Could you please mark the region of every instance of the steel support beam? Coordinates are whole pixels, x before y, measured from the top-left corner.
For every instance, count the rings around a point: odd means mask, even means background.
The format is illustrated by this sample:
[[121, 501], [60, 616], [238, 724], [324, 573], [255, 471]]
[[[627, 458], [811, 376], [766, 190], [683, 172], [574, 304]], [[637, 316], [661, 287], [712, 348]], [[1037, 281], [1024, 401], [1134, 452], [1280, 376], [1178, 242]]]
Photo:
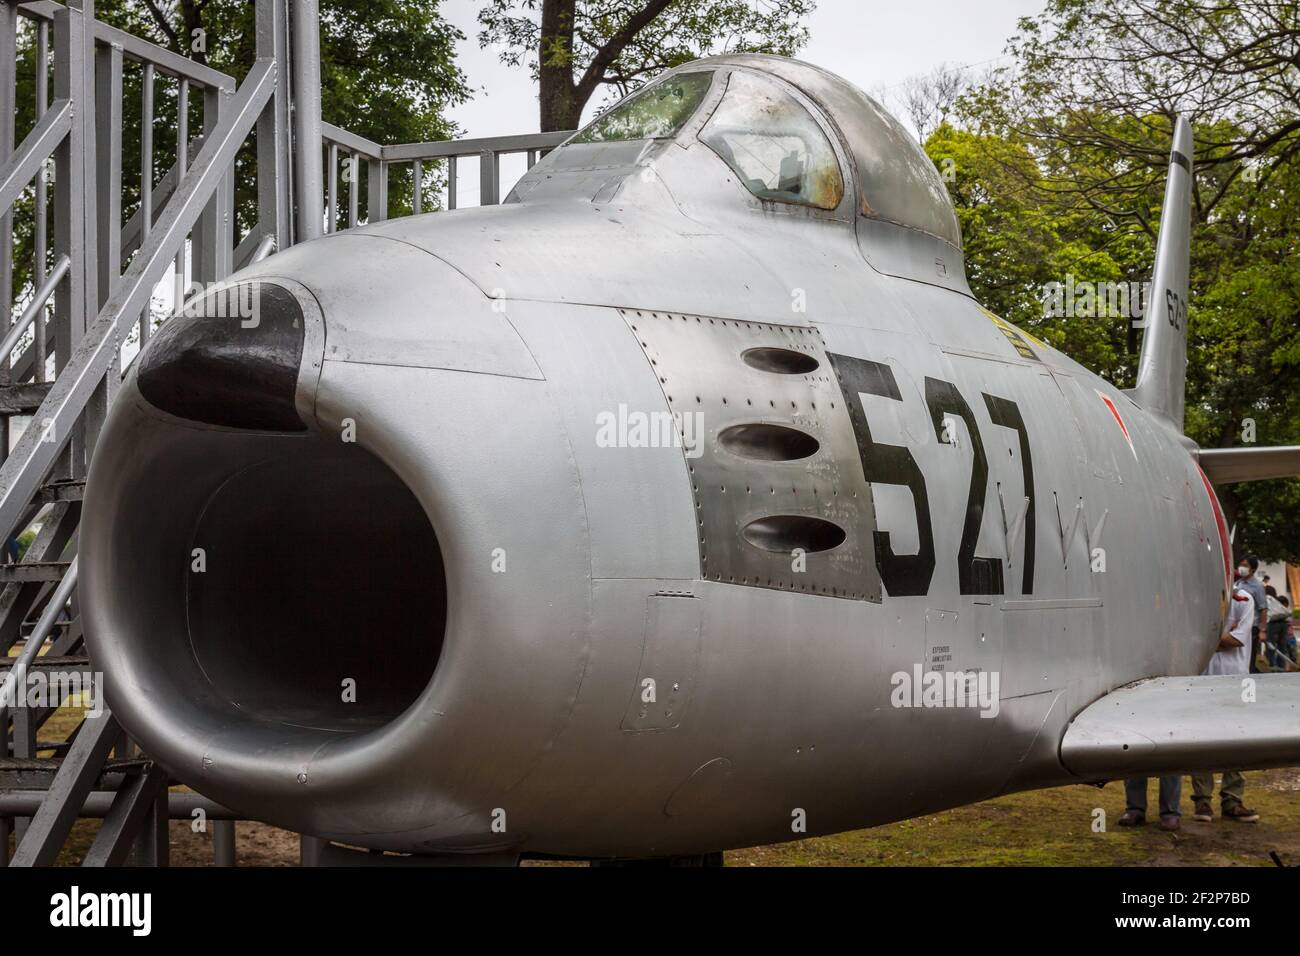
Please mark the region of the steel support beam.
[[319, 48], [320, 30], [317, 0], [295, 0], [292, 6], [292, 85], [294, 144], [294, 185], [293, 196], [296, 206], [296, 226], [295, 241], [300, 242], [319, 237], [322, 233], [322, 215], [323, 211], [320, 52]]
[[236, 863], [236, 824], [234, 820], [214, 819], [209, 815], [212, 828], [212, 832], [214, 859], [214, 866], [221, 867], [234, 867]]
[[47, 794], [33, 818], [27, 832], [17, 847], [12, 862], [14, 866], [48, 866], [54, 863], [86, 797], [91, 790], [109, 753], [120, 735], [120, 728], [109, 710], [105, 709], [101, 714], [86, 718]]
[[134, 840], [149, 816], [161, 790], [166, 790], [167, 777], [162, 768], [152, 764], [149, 769], [139, 775], [116, 793], [108, 813], [82, 863], [83, 867], [122, 866], [131, 850]]
[[[244, 818], [227, 808], [195, 793], [178, 792], [170, 794], [168, 807], [171, 819], [191, 821], [200, 810], [209, 823], [229, 824]], [[119, 792], [135, 780], [136, 776], [107, 774], [98, 784], [99, 788], [89, 793], [80, 809], [80, 817], [101, 819], [108, 816]], [[45, 797], [46, 790], [0, 790], [0, 819], [18, 815], [35, 815]], [[120, 785], [115, 789], [108, 789], [115, 777]]]

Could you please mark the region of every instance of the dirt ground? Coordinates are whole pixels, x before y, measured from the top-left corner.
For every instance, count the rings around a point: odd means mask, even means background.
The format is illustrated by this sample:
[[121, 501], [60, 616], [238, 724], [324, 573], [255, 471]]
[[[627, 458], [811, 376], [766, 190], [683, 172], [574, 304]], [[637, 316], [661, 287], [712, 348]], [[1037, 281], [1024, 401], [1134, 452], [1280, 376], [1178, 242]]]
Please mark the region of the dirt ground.
[[[1247, 773], [1247, 804], [1262, 813], [1258, 824], [1240, 824], [1218, 818], [1208, 825], [1185, 818], [1179, 832], [1167, 835], [1152, 824], [1132, 830], [1115, 825], [1124, 808], [1123, 786], [1117, 782], [1102, 788], [1079, 786], [1017, 794], [966, 807], [871, 829], [728, 852], [725, 858], [728, 866], [911, 866], [915, 865], [1002, 866], [1202, 866], [1273, 865], [1272, 851], [1287, 865], [1300, 865], [1300, 770], [1278, 770]], [[238, 866], [291, 866], [299, 862], [298, 836], [260, 823], [239, 823], [236, 831]], [[171, 864], [177, 866], [212, 866], [211, 834], [193, 832], [189, 821], [172, 821]], [[79, 820], [59, 864], [77, 865], [92, 841], [98, 821]], [[1190, 814], [1190, 781], [1184, 781], [1183, 814]], [[1094, 821], [1103, 819], [1106, 829], [1094, 832]], [[1149, 797], [1155, 801], [1155, 780]]]

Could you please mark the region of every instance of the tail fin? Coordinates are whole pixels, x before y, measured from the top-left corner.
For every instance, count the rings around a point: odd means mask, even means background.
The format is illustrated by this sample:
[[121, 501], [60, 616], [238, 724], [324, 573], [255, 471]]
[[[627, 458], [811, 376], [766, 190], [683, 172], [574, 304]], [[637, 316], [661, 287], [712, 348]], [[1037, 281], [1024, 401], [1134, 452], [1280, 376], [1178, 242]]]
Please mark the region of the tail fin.
[[1166, 419], [1181, 433], [1184, 422], [1184, 396], [1190, 243], [1190, 216], [1193, 142], [1190, 123], [1180, 114], [1176, 119], [1151, 287], [1145, 318], [1145, 327], [1136, 385], [1130, 395], [1141, 407]]

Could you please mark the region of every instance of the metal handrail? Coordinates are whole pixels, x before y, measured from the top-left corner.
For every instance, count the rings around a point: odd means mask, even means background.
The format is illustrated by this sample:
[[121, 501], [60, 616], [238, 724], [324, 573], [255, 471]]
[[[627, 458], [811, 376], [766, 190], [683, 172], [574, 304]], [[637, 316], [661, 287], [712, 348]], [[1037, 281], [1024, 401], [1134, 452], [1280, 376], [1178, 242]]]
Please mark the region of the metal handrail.
[[261, 239], [250, 258], [250, 264], [259, 262], [269, 256], [274, 248], [275, 244], [275, 236], [267, 235]]
[[350, 153], [357, 154], [369, 159], [381, 159], [384, 147], [366, 138], [345, 129], [323, 121], [321, 127], [323, 140], [328, 144], [332, 143], [342, 147]]
[[152, 289], [176, 255], [274, 91], [275, 61], [260, 58], [238, 89], [229, 113], [223, 116], [149, 236], [85, 334], [35, 415], [48, 422], [56, 441], [46, 441], [34, 428], [24, 432], [8, 459], [0, 467], [0, 536], [12, 533], [24, 508], [72, 431], [72, 427], [116, 356], [122, 324], [135, 319], [146, 305]]
[[[236, 87], [233, 77], [96, 19], [93, 24], [94, 39], [106, 45], [120, 48], [126, 57], [141, 63], [151, 63], [161, 72], [179, 79], [185, 79], [201, 87], [232, 91]], [[51, 22], [64, 5], [50, 0], [38, 0], [38, 2], [25, 2], [18, 9], [19, 15], [38, 21]]]
[[502, 156], [524, 153], [531, 168], [542, 151], [554, 148], [571, 136], [573, 131], [563, 131], [387, 145], [381, 145], [340, 127], [321, 123], [322, 141], [329, 149], [326, 176], [326, 232], [334, 232], [337, 203], [337, 179], [340, 149], [347, 154], [347, 161], [353, 163], [347, 220], [350, 227], [358, 225], [357, 202], [360, 189], [355, 162], [364, 157], [368, 168], [368, 194], [371, 221], [386, 219], [389, 169], [394, 164], [412, 164], [415, 186], [412, 201], [412, 214], [422, 212], [422, 164], [426, 161], [446, 162], [448, 175], [447, 196], [449, 209], [457, 208], [456, 176], [458, 159], [478, 158], [480, 163], [480, 206], [500, 202], [500, 160]]
[[485, 152], [492, 152], [499, 156], [515, 153], [532, 152], [554, 148], [572, 135], [573, 131], [550, 132], [402, 144], [382, 147], [382, 158], [387, 162], [407, 162], [415, 160], [478, 156]]
[[0, 213], [7, 212], [27, 184], [39, 173], [42, 166], [68, 134], [72, 124], [73, 111], [71, 103], [65, 99], [57, 101], [42, 115], [15, 152], [0, 169]]
[[10, 328], [8, 333], [0, 343], [0, 363], [9, 357], [24, 333], [36, 317], [45, 307], [58, 284], [70, 270], [71, 259], [65, 254], [60, 257], [47, 277], [38, 289], [20, 317]]
[[78, 562], [75, 556], [45, 607], [22, 652], [6, 674], [0, 688], [0, 728], [4, 728], [9, 718], [9, 700], [19, 679], [35, 660], [53, 630], [59, 614], [65, 607], [77, 582], [78, 574]]

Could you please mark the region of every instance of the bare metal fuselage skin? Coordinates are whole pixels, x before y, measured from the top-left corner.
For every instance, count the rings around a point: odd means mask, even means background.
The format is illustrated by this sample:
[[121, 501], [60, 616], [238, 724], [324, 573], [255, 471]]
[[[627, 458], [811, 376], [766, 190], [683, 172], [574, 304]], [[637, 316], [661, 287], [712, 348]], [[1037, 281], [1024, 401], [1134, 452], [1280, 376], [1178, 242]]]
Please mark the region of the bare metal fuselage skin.
[[[260, 819], [353, 844], [421, 852], [502, 850], [592, 856], [657, 856], [757, 844], [878, 824], [1015, 790], [1071, 782], [1057, 749], [1070, 718], [1105, 693], [1141, 677], [1199, 673], [1216, 645], [1225, 582], [1223, 547], [1208, 489], [1180, 438], [1106, 383], [1046, 345], [1007, 333], [966, 292], [959, 265], [854, 214], [853, 202], [827, 215], [752, 198], [710, 149], [684, 135], [675, 140], [565, 147], [531, 170], [509, 204], [383, 222], [298, 246], [234, 277], [282, 285], [301, 305], [307, 334], [294, 400], [308, 431], [290, 434], [195, 423], [151, 406], [132, 371], [109, 418], [92, 467], [81, 545], [87, 631], [116, 715], [147, 751], [198, 791]], [[417, 580], [396, 612], [283, 658], [258, 650], [306, 618], [321, 633], [348, 602], [384, 608], [386, 575], [401, 576], [436, 547], [443, 594], [426, 604]], [[898, 677], [921, 669], [999, 674], [996, 715], [971, 707], [895, 706]], [[352, 553], [402, 511], [385, 503], [365, 521], [367, 488], [387, 498], [385, 481], [407, 489], [437, 536], [398, 540], [359, 570]], [[762, 442], [727, 442], [741, 424], [783, 425], [816, 439], [816, 452], [794, 457]], [[314, 515], [275, 516], [347, 471], [346, 456], [366, 456], [391, 475], [358, 474]], [[654, 440], [637, 426], [671, 417], [701, 424], [695, 449]], [[816, 367], [778, 370], [743, 359], [756, 348], [806, 356]], [[384, 698], [381, 682], [413, 670], [412, 699]], [[229, 606], [262, 607], [257, 588], [271, 591], [264, 629]], [[286, 581], [264, 552], [302, 562]], [[844, 534], [840, 544], [817, 551], [824, 523]], [[205, 548], [205, 579], [194, 584], [193, 549]], [[334, 700], [357, 673], [355, 706]], [[312, 543], [279, 551], [299, 531]]]

